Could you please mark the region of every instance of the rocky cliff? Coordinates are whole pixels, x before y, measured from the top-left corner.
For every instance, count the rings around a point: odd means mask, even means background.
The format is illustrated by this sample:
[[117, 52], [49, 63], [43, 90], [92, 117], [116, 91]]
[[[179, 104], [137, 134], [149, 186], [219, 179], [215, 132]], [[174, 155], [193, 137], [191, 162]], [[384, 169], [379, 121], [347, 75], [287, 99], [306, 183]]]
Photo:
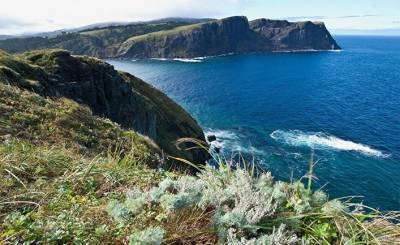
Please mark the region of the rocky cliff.
[[313, 22], [309, 21], [303, 22], [290, 22], [283, 20], [258, 19], [250, 22], [250, 28], [255, 32], [265, 38], [265, 42], [269, 42], [269, 48], [273, 50], [337, 50], [341, 48], [332, 37], [322, 22]]
[[180, 57], [190, 57], [209, 56], [229, 53], [234, 52], [247, 52], [258, 49], [261, 44], [257, 38], [256, 34], [249, 28], [249, 24], [246, 17], [230, 17], [224, 19], [186, 26], [179, 27], [171, 30], [152, 33], [133, 37], [124, 42], [116, 55], [119, 57], [134, 57], [138, 58], [161, 57], [169, 58]]
[[51, 97], [65, 97], [86, 105], [92, 110], [95, 115], [108, 118], [125, 128], [134, 130], [153, 139], [167, 154], [184, 158], [197, 163], [204, 163], [207, 158], [208, 154], [199, 150], [189, 151], [178, 150], [174, 145], [175, 141], [183, 137], [187, 137], [205, 140], [203, 132], [194, 119], [178, 105], [157, 89], [130, 74], [117, 71], [110, 65], [100, 60], [83, 56], [72, 56], [69, 52], [61, 50], [50, 50], [45, 51], [36, 51], [13, 56], [4, 53], [0, 53], [0, 82], [10, 84], [33, 91], [41, 95]]
[[316, 50], [336, 50], [340, 48], [322, 22], [292, 22], [276, 20], [260, 19], [249, 21], [243, 16], [235, 16], [219, 20], [211, 20], [199, 23], [187, 22], [144, 23], [131, 25], [114, 26], [80, 31], [75, 33], [65, 33], [56, 37], [37, 37], [17, 39], [12, 39], [0, 41], [0, 48], [10, 52], [19, 52], [41, 48], [60, 48], [70, 50], [73, 54], [86, 55], [104, 58], [184, 58], [219, 55], [230, 53], [237, 53], [281, 51]]
[[221, 20], [215, 20], [203, 23], [175, 28], [171, 30], [158, 32], [132, 37], [123, 43], [115, 56], [129, 58], [133, 57], [138, 58], [165, 57], [163, 58], [189, 57], [210, 56], [231, 53], [242, 53], [264, 51], [329, 50], [335, 50], [340, 48], [330, 34], [323, 23], [305, 22], [299, 22], [293, 23], [286, 21], [280, 21], [260, 19], [249, 22], [246, 17], [240, 16], [226, 18]]

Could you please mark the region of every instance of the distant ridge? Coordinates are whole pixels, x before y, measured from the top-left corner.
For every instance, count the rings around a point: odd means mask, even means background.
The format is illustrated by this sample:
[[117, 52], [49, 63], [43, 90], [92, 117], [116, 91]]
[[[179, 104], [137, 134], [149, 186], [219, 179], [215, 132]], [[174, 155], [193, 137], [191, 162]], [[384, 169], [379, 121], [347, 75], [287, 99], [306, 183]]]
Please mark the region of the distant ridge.
[[14, 36], [6, 35], [0, 35], [0, 40], [3, 40], [8, 39], [13, 37]]
[[87, 55], [102, 58], [189, 58], [203, 56], [219, 55], [229, 53], [242, 53], [262, 51], [266, 52], [277, 51], [326, 50], [336, 50], [340, 48], [322, 22], [290, 22], [281, 20], [258, 19], [249, 22], [245, 16], [234, 16], [218, 20], [210, 19], [168, 18], [144, 22], [124, 23], [106, 23], [96, 24], [69, 30], [62, 30], [25, 38], [14, 38], [0, 41], [0, 49], [13, 53], [25, 52], [36, 49], [55, 48], [60, 48], [68, 50], [77, 55]]

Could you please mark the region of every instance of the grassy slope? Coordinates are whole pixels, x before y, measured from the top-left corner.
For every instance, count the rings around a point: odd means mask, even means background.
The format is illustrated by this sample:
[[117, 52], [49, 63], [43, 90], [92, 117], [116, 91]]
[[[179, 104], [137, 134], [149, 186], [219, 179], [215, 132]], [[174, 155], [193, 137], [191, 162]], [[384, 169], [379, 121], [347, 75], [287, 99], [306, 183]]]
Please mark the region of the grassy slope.
[[[105, 206], [110, 198], [120, 198], [126, 189], [132, 186], [145, 186], [155, 182], [161, 176], [158, 172], [151, 170], [146, 166], [154, 166], [160, 163], [157, 147], [145, 138], [131, 131], [126, 131], [108, 120], [94, 117], [88, 109], [66, 99], [52, 100], [44, 98], [33, 93], [0, 83], [0, 176], [2, 180], [0, 184], [0, 238], [15, 240], [51, 240], [66, 241], [83, 239], [87, 241], [112, 240], [117, 239], [119, 232], [118, 227], [112, 226], [112, 221], [105, 213]], [[58, 229], [60, 234], [53, 234], [51, 229]], [[98, 233], [104, 227], [106, 233]]]
[[[181, 107], [164, 94], [152, 86], [137, 78], [127, 73], [119, 72], [115, 72], [106, 76], [119, 76], [133, 87], [134, 91], [140, 94], [146, 102], [136, 113], [142, 113], [151, 112], [157, 115], [157, 126], [156, 124], [157, 135], [155, 139], [156, 143], [167, 153], [175, 157], [182, 157], [194, 161], [193, 155], [200, 156], [207, 155], [203, 152], [187, 151], [180, 150], [175, 147], [174, 142], [181, 137], [193, 137], [201, 139], [202, 134], [202, 130], [191, 116]], [[62, 56], [67, 52], [62, 50], [40, 50], [14, 55], [10, 55], [0, 51], [0, 78], [9, 83], [42, 94], [42, 91], [48, 92], [52, 88], [55, 83], [51, 81], [51, 74], [60, 67], [58, 57]], [[77, 62], [84, 65], [86, 72], [90, 72], [103, 69], [108, 65], [101, 60], [85, 56], [74, 56], [66, 65], [70, 65], [71, 61]], [[67, 67], [66, 71], [69, 71], [73, 75], [74, 73], [72, 67]], [[196, 159], [203, 159], [206, 157], [199, 157]]]
[[141, 35], [133, 36], [126, 40], [126, 42], [131, 42], [140, 41], [157, 37], [162, 36], [166, 36], [175, 35], [179, 33], [191, 32], [192, 31], [197, 28], [199, 28], [201, 27], [203, 23], [200, 23], [196, 24], [181, 26], [168, 30], [163, 30], [155, 32], [153, 32]]
[[18, 53], [38, 49], [59, 48], [69, 50], [74, 54], [95, 56], [100, 57], [112, 57], [117, 50], [119, 45], [126, 40], [133, 36], [139, 36], [149, 33], [172, 29], [179, 26], [186, 25], [188, 24], [185, 22], [168, 22], [164, 23], [144, 23], [116, 26], [112, 26], [104, 28], [98, 28], [86, 30], [75, 33], [70, 33], [48, 38], [43, 37], [16, 38], [5, 40], [0, 40], [0, 48], [11, 53]]

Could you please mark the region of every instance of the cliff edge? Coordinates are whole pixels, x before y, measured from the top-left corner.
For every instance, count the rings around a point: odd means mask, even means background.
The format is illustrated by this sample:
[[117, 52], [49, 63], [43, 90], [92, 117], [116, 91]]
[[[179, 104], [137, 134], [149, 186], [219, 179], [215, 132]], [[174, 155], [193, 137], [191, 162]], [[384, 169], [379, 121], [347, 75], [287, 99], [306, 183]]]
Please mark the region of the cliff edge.
[[159, 90], [130, 74], [115, 70], [112, 66], [100, 60], [83, 56], [72, 56], [69, 52], [62, 50], [44, 50], [35, 51], [13, 56], [5, 53], [0, 53], [0, 82], [29, 90], [46, 97], [57, 98], [64, 97], [85, 105], [89, 107], [94, 115], [107, 118], [119, 124], [124, 128], [133, 130], [152, 139], [166, 153], [175, 157], [182, 157], [196, 163], [204, 163], [208, 157], [207, 153], [199, 150], [185, 151], [177, 149], [174, 145], [175, 140], [186, 137], [193, 138], [205, 141], [204, 134], [202, 130], [196, 122], [187, 112]]

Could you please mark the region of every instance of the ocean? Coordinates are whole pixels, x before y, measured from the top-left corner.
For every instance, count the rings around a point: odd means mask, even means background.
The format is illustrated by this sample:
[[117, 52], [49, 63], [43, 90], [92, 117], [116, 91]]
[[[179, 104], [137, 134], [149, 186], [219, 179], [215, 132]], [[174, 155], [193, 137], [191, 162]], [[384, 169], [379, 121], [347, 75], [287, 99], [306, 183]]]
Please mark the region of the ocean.
[[364, 200], [364, 204], [383, 210], [400, 210], [400, 37], [335, 36], [335, 38], [343, 50], [339, 52], [260, 53], [189, 59], [161, 60], [106, 60], [118, 69], [129, 72], [160, 89], [191, 113], [208, 134], [217, 135], [217, 141], [212, 144], [222, 148], [222, 154], [229, 159], [236, 156], [239, 152], [249, 159], [255, 159], [258, 165], [264, 169], [272, 172], [276, 179], [288, 181], [300, 178], [307, 173], [311, 150], [314, 149], [316, 162], [314, 189], [322, 188], [332, 198], [353, 197], [357, 200]]

